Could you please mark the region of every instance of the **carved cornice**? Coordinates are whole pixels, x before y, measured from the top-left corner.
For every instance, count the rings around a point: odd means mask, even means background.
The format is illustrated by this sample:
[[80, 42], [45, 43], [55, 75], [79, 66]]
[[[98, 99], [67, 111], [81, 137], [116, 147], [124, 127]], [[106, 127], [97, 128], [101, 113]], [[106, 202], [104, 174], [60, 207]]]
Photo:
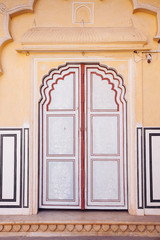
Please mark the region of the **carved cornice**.
[[29, 29], [23, 36], [21, 42], [23, 44], [34, 44], [32, 45], [41, 44], [77, 44], [94, 44], [117, 43], [123, 42], [127, 43], [138, 43], [145, 44], [147, 43], [147, 39], [145, 35], [140, 31], [137, 29], [133, 27], [119, 27], [121, 28], [115, 27], [61, 27], [36, 27]]
[[0, 226], [0, 236], [4, 236], [6, 232], [9, 237], [15, 233], [19, 233], [16, 236], [20, 235], [23, 236], [27, 234], [27, 236], [32, 235], [32, 237], [34, 233], [39, 234], [41, 235], [39, 236], [45, 236], [45, 234], [55, 236], [60, 234], [61, 236], [70, 235], [90, 235], [95, 236], [99, 235], [106, 236], [114, 236], [112, 235], [119, 236], [146, 236], [150, 237], [151, 236], [156, 236], [154, 237], [160, 236], [160, 223], [139, 223], [135, 222], [129, 223], [94, 223], [67, 223], [69, 224], [63, 223], [25, 223], [18, 222], [14, 223], [1, 223]]
[[140, 11], [148, 11], [152, 13], [155, 13], [157, 16], [157, 32], [155, 37], [153, 38], [159, 40], [160, 40], [160, 8], [158, 7], [156, 7], [150, 4], [140, 3], [139, 4], [138, 0], [132, 0], [133, 4], [134, 7], [133, 12]]
[[108, 50], [118, 50], [122, 49], [126, 50], [141, 49], [145, 49], [147, 44], [147, 38], [142, 32], [137, 29], [133, 27], [120, 27], [122, 28], [114, 27], [109, 28], [105, 27], [35, 27], [30, 29], [22, 36], [21, 43], [21, 48], [16, 50], [22, 52], [28, 52], [35, 51], [33, 52], [42, 51], [52, 51], [59, 50], [57, 51], [74, 50]]

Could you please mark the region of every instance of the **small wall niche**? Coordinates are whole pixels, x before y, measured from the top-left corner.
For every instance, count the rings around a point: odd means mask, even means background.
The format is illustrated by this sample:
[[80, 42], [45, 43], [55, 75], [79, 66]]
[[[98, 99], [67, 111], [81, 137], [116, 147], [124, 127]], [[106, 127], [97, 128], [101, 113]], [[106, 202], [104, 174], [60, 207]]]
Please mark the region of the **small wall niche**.
[[75, 24], [93, 24], [94, 22], [94, 3], [82, 2], [75, 2], [73, 3], [72, 16], [72, 22]]

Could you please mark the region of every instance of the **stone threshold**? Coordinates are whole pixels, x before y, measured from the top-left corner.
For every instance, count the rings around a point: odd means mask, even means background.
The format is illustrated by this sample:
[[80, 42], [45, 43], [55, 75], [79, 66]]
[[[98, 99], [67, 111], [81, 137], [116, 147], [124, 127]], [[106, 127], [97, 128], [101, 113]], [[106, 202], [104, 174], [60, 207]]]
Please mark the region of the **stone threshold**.
[[23, 215], [15, 216], [0, 216], [0, 236], [39, 236], [43, 237], [56, 236], [127, 236], [160, 237], [160, 216], [133, 216], [129, 215], [127, 211], [91, 211], [57, 210], [46, 210], [40, 211], [37, 215], [27, 216], [21, 216]]

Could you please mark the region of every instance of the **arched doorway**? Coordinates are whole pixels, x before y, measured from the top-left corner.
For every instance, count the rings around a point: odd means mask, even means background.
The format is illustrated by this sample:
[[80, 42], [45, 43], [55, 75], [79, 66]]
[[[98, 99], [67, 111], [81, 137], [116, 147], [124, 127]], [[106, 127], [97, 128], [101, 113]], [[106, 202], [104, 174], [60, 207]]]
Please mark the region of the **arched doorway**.
[[64, 66], [61, 66], [57, 69], [52, 69], [48, 75], [44, 76], [41, 88], [41, 99], [39, 105], [39, 118], [40, 122], [39, 126], [40, 138], [39, 150], [40, 156], [40, 186], [39, 190], [40, 194], [39, 203], [39, 208], [68, 209], [127, 209], [127, 190], [126, 155], [126, 112], [125, 89], [122, 78], [116, 71], [98, 63], [68, 63]]

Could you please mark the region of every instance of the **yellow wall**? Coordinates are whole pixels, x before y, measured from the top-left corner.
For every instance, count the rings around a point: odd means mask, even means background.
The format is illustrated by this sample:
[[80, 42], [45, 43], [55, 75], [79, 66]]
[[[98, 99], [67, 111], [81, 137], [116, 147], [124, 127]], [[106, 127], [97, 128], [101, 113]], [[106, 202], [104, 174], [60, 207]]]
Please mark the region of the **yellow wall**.
[[[143, 109], [143, 125], [146, 126], [160, 126], [160, 53], [152, 53], [152, 61], [149, 65], [146, 61], [143, 61]], [[145, 56], [145, 54], [142, 55]]]
[[[141, 55], [142, 61], [132, 50], [129, 52], [122, 51], [116, 52], [93, 52], [82, 54], [81, 52], [69, 53], [35, 53], [30, 55], [22, 53], [16, 51], [21, 45], [20, 41], [22, 36], [28, 29], [32, 27], [34, 20], [37, 26], [42, 27], [54, 26], [59, 27], [69, 27], [82, 26], [72, 23], [72, 0], [59, 0], [55, 1], [47, 0], [38, 0], [34, 9], [34, 13], [25, 13], [19, 16], [14, 16], [10, 22], [10, 31], [14, 41], [9, 43], [2, 49], [1, 56], [1, 61], [3, 69], [3, 73], [0, 78], [0, 111], [1, 115], [0, 122], [0, 127], [13, 127], [22, 126], [27, 123], [31, 124], [31, 107], [32, 103], [31, 94], [31, 81], [35, 80], [31, 78], [32, 74], [32, 57], [41, 56], [53, 58], [60, 57], [79, 57], [94, 58], [96, 57], [113, 59], [101, 61], [106, 63], [109, 67], [115, 67], [124, 78], [127, 89], [130, 74], [129, 71], [128, 61], [132, 60], [134, 68], [133, 73], [135, 77], [135, 84], [136, 90], [135, 94], [136, 108], [136, 121], [146, 126], [160, 126], [160, 110], [159, 105], [160, 99], [159, 88], [160, 90], [159, 72], [160, 58], [158, 53], [152, 53], [153, 61], [149, 64], [144, 60], [145, 54]], [[95, 0], [94, 13], [94, 24], [85, 26], [98, 27], [127, 27], [133, 25], [145, 34], [152, 49], [157, 49], [158, 45], [153, 39], [156, 33], [157, 27], [156, 15], [148, 13], [140, 12], [133, 13], [133, 5], [131, 0], [111, 0], [105, 1]], [[57, 60], [57, 62], [51, 63], [38, 71], [39, 82], [43, 75], [48, 73], [50, 68], [58, 66], [62, 61]], [[3, 1], [8, 9], [21, 3], [22, 1], [12, 1], [6, 0]], [[0, 17], [1, 24], [3, 24], [4, 19]], [[29, 1], [23, 1], [25, 5]], [[126, 98], [129, 98], [127, 90]], [[90, 2], [87, 0], [83, 0], [83, 2]], [[40, 82], [37, 87], [39, 89]], [[0, 34], [3, 36], [3, 32]]]

